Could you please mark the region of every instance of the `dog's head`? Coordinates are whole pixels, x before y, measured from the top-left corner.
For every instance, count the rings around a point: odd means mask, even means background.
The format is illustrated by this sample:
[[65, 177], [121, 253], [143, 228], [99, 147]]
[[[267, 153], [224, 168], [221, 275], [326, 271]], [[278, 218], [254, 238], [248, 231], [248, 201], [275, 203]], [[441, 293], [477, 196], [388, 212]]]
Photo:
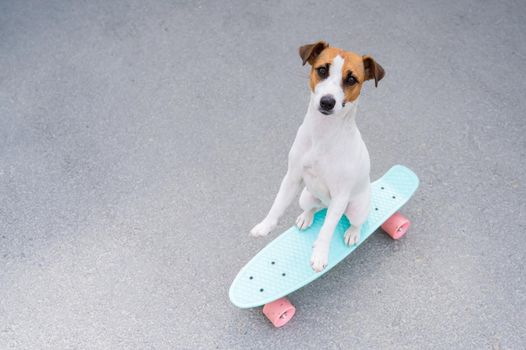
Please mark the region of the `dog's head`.
[[312, 92], [312, 102], [317, 109], [324, 115], [329, 115], [337, 113], [342, 110], [347, 106], [352, 105], [359, 97], [362, 85], [365, 81], [374, 79], [376, 87], [385, 74], [384, 70], [371, 56], [362, 56], [355, 53], [337, 48], [329, 47], [329, 44], [323, 41], [320, 41], [315, 43], [302, 46], [298, 49], [304, 65], [308, 62], [312, 67], [310, 75], [310, 88]]

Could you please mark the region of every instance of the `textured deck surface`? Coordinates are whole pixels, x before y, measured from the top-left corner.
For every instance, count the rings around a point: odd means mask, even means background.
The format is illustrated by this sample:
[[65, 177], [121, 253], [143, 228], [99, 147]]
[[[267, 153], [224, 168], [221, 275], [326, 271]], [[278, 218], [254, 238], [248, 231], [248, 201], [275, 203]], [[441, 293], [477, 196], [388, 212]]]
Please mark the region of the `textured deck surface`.
[[416, 190], [419, 182], [417, 176], [410, 170], [403, 166], [394, 166], [380, 179], [372, 183], [371, 211], [367, 221], [362, 225], [361, 238], [357, 245], [350, 247], [345, 244], [343, 238], [344, 233], [350, 227], [348, 219], [344, 215], [335, 230], [331, 244], [328, 267], [320, 273], [313, 272], [309, 262], [313, 243], [317, 237], [325, 218], [326, 210], [316, 213], [312, 226], [304, 231], [300, 231], [294, 226], [289, 229], [271, 242], [243, 267], [231, 285], [229, 293], [230, 299], [236, 306], [245, 308], [263, 305], [291, 293], [323, 275], [350, 254], [393, 214], [407, 202]]

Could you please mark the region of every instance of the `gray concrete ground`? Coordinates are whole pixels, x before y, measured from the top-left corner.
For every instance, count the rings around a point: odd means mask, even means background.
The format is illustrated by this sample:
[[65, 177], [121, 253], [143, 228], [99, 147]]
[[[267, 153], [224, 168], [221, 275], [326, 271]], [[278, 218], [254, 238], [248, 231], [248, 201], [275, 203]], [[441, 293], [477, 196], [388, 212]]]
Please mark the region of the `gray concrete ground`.
[[[526, 349], [525, 201], [526, 125], [526, 4], [522, 1], [381, 1], [278, 2], [86, 1], [2, 1], [0, 5], [0, 349], [404, 349]], [[286, 166], [287, 153], [308, 102], [307, 73], [296, 52], [299, 45], [323, 38], [334, 45], [373, 55], [388, 73], [377, 89], [370, 84], [363, 90], [358, 122], [372, 157], [372, 178], [376, 178], [397, 162], [411, 167], [421, 178], [421, 188], [403, 211], [414, 221], [409, 236], [395, 243], [380, 232], [327, 275], [289, 297], [299, 309], [296, 318], [281, 330], [274, 329], [257, 309], [239, 310], [228, 302], [228, 287], [239, 269], [273, 237], [258, 240], [247, 237], [248, 230], [264, 216], [273, 199]], [[284, 218], [278, 232], [291, 225], [299, 209], [295, 203]]]

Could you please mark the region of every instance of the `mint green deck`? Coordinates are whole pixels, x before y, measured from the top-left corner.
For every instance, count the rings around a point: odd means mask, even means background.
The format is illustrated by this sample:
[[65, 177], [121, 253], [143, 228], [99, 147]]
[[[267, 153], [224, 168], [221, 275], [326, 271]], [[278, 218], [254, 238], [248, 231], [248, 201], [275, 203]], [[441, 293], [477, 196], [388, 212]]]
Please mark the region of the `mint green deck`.
[[328, 265], [325, 270], [319, 273], [314, 272], [309, 264], [312, 251], [312, 245], [317, 236], [325, 218], [326, 209], [316, 213], [312, 226], [304, 231], [299, 231], [294, 225], [271, 242], [249, 261], [240, 271], [231, 285], [229, 292], [230, 299], [233, 304], [241, 308], [247, 308], [260, 306], [287, 295], [304, 286], [327, 272], [352, 252], [362, 243], [393, 214], [405, 204], [417, 189], [419, 182], [418, 177], [409, 169], [400, 165], [395, 165], [384, 176], [372, 184], [372, 199], [370, 215], [362, 227], [360, 241], [357, 245], [350, 247], [343, 242], [343, 235], [350, 224], [344, 215], [340, 221], [335, 231], [331, 245]]

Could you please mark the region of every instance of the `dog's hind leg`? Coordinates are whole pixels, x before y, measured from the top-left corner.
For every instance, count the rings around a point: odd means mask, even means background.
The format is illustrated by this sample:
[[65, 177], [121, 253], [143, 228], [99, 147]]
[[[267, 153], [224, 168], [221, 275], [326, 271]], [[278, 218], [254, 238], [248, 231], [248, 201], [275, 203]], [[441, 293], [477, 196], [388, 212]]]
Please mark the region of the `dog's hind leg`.
[[361, 226], [366, 220], [369, 214], [370, 206], [370, 199], [371, 195], [369, 186], [368, 189], [361, 194], [351, 200], [347, 207], [345, 214], [351, 223], [351, 227], [345, 232], [344, 236], [344, 240], [347, 245], [352, 245], [357, 244], [360, 240], [360, 236]]
[[302, 192], [299, 200], [299, 204], [304, 213], [300, 214], [296, 220], [296, 225], [300, 230], [304, 230], [308, 228], [312, 225], [314, 213], [323, 206], [322, 205], [321, 201], [309, 192], [307, 188], [305, 187]]

